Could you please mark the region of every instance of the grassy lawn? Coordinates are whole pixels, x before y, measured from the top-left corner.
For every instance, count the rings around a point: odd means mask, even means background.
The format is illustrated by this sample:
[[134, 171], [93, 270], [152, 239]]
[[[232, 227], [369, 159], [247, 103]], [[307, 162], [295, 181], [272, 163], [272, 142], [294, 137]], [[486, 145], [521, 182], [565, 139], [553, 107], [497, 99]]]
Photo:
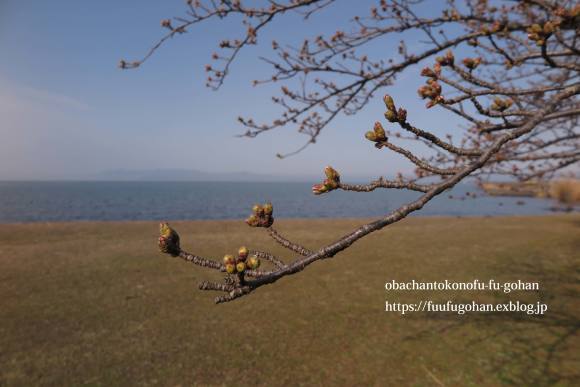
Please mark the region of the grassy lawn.
[[[212, 299], [219, 293], [197, 291], [199, 281], [220, 278], [220, 274], [156, 252], [157, 222], [107, 223], [60, 223], [0, 225], [0, 385], [237, 385], [446, 385], [578, 385], [580, 370], [580, 215], [543, 217], [477, 218], [410, 218], [366, 238], [333, 259], [315, 263], [299, 275], [288, 277], [234, 302], [215, 306]], [[221, 258], [225, 252], [235, 252], [240, 245], [268, 250], [290, 259], [262, 230], [249, 228], [240, 221], [172, 222], [181, 235], [183, 249], [204, 256]], [[418, 313], [401, 315], [384, 311], [385, 300], [407, 302], [423, 300], [469, 302], [542, 301], [549, 305], [545, 316], [531, 316], [520, 313], [476, 313], [461, 315], [446, 313]], [[392, 280], [445, 281], [471, 281], [476, 278], [482, 280], [540, 282], [539, 292], [385, 292], [384, 283]], [[275, 223], [279, 231], [311, 248], [326, 244], [364, 221], [360, 220], [282, 220]]]

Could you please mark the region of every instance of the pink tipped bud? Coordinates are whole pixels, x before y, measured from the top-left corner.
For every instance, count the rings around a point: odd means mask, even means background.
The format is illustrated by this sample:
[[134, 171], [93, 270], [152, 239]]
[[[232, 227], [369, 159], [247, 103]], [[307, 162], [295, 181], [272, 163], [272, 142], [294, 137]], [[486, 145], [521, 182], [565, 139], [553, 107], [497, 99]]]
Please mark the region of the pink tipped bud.
[[435, 99], [430, 101], [426, 104], [426, 108], [429, 109], [438, 104], [438, 101]]
[[377, 140], [376, 135], [374, 131], [369, 131], [365, 133], [365, 138], [373, 142], [377, 142]]
[[328, 192], [328, 188], [323, 184], [317, 184], [312, 186], [312, 190], [313, 194], [318, 195]]
[[454, 63], [454, 56], [452, 51], [450, 50], [448, 50], [446, 54], [446, 59], [449, 65], [453, 65]]
[[248, 225], [252, 227], [256, 227], [257, 226], [259, 221], [256, 215], [252, 215], [245, 220], [245, 221]]
[[339, 182], [340, 180], [340, 174], [330, 166], [326, 166], [324, 172], [325, 174], [328, 179], [329, 180], [333, 182]]
[[390, 122], [396, 122], [398, 121], [397, 112], [394, 110], [388, 110], [384, 115], [386, 119]]
[[224, 264], [226, 265], [230, 264], [234, 264], [235, 262], [234, 256], [230, 254], [226, 254], [228, 255], [224, 255], [223, 260]]
[[382, 141], [386, 140], [386, 133], [383, 127], [380, 122], [376, 121], [374, 125], [374, 130], [375, 136], [377, 141]]
[[255, 256], [253, 256], [249, 258], [247, 262], [247, 266], [248, 268], [253, 270], [259, 268], [260, 264], [260, 260]]
[[175, 256], [179, 255], [180, 251], [180, 238], [177, 232], [170, 227], [168, 223], [164, 222], [160, 224], [160, 236], [158, 240], [158, 245], [161, 252]]
[[263, 210], [266, 215], [272, 215], [273, 211], [273, 205], [271, 203], [267, 203], [262, 206]]
[[336, 180], [325, 179], [323, 182], [323, 183], [327, 189], [329, 191], [337, 188], [339, 184], [339, 179], [338, 181]]
[[463, 59], [463, 63], [468, 69], [473, 70], [478, 67], [481, 62], [481, 58], [477, 57], [479, 58], [467, 58]]
[[432, 77], [436, 77], [437, 75], [431, 68], [427, 67], [425, 67], [421, 72], [421, 76]]
[[435, 73], [437, 76], [441, 75], [441, 65], [438, 63], [436, 63], [433, 67], [433, 69]]
[[384, 102], [388, 110], [393, 111], [395, 110], [395, 106], [393, 98], [389, 95], [385, 95], [384, 98]]
[[245, 261], [246, 258], [248, 257], [249, 251], [245, 246], [241, 246], [238, 251], [238, 255], [240, 259], [240, 260]]
[[256, 215], [260, 215], [260, 213], [261, 213], [263, 209], [261, 208], [263, 207], [258, 204], [255, 204], [252, 209], [253, 213]]
[[421, 86], [418, 90], [418, 94], [424, 99], [432, 96], [433, 94], [433, 90], [430, 86], [424, 85], [425, 86]]
[[240, 273], [244, 272], [246, 268], [246, 264], [243, 262], [238, 262], [236, 266], [236, 269], [238, 273]]
[[225, 265], [226, 271], [228, 274], [232, 274], [236, 273], [236, 265], [232, 263], [229, 263]]
[[407, 112], [405, 109], [401, 108], [399, 108], [397, 114], [399, 122], [405, 122], [407, 117]]

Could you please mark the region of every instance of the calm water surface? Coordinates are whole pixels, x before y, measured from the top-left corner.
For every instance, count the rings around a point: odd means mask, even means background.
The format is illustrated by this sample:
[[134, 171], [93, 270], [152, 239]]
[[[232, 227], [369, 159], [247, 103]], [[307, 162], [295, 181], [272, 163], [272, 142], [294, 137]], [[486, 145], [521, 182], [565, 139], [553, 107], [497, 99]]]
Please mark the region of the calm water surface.
[[[387, 213], [402, 204], [418, 197], [419, 193], [394, 190], [379, 190], [369, 193], [334, 192], [320, 196], [312, 196], [309, 183], [190, 182], [0, 182], [0, 223], [15, 222], [73, 221], [88, 220], [184, 220], [207, 219], [238, 219], [247, 217], [254, 203], [268, 201], [274, 203], [275, 216], [290, 218], [342, 217], [374, 217]], [[468, 191], [477, 191], [473, 186], [461, 185], [431, 201], [417, 215], [475, 216], [530, 215], [550, 213], [551, 201], [544, 199], [493, 197], [479, 196], [475, 199], [460, 200], [447, 198], [450, 194], [458, 197]]]

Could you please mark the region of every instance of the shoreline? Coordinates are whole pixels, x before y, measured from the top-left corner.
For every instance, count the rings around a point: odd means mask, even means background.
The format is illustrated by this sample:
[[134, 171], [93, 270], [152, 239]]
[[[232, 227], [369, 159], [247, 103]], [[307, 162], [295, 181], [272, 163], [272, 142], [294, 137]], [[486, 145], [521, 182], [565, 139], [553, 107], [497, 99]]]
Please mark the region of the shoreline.
[[[244, 219], [240, 218], [228, 218], [226, 219], [165, 219], [133, 220], [78, 220], [56, 221], [30, 221], [8, 222], [0, 221], [0, 227], [14, 225], [57, 225], [84, 224], [88, 225], [105, 224], [141, 224], [165, 222], [176, 223], [240, 223], [245, 225]], [[425, 215], [413, 214], [401, 220], [410, 219], [424, 219], [435, 220], [458, 219], [509, 219], [526, 218], [524, 219], [537, 218], [568, 217], [580, 216], [580, 211], [575, 210], [570, 212], [565, 212], [561, 211], [544, 214], [487, 215]], [[369, 222], [381, 218], [381, 215], [376, 217], [293, 217], [275, 218], [275, 223], [278, 222], [290, 223], [295, 222], [314, 222], [327, 221], [350, 222], [356, 221]]]

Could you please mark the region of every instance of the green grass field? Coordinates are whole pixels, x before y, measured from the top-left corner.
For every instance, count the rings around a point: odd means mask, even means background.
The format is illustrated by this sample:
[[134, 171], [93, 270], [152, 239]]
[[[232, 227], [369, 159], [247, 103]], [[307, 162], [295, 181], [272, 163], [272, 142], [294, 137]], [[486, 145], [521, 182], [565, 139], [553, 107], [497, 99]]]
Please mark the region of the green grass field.
[[[283, 279], [244, 298], [220, 306], [213, 303], [216, 293], [197, 290], [199, 281], [220, 278], [220, 274], [156, 252], [157, 225], [153, 222], [102, 223], [59, 223], [0, 225], [0, 385], [39, 385], [235, 385], [409, 385], [413, 386], [578, 385], [580, 378], [580, 215], [543, 217], [477, 218], [410, 218], [367, 237], [333, 259], [315, 263], [300, 274]], [[291, 258], [261, 230], [249, 228], [240, 221], [174, 222], [185, 250], [217, 259], [243, 245], [272, 251], [282, 257]], [[520, 313], [417, 313], [403, 315], [385, 312], [385, 301], [415, 302], [428, 299], [440, 302], [503, 302], [507, 301], [546, 302], [549, 308], [545, 316], [531, 316]], [[384, 282], [395, 281], [468, 281], [481, 280], [540, 282], [539, 292], [385, 292]], [[279, 231], [313, 249], [327, 243], [364, 221], [360, 220], [280, 220], [275, 225]]]

